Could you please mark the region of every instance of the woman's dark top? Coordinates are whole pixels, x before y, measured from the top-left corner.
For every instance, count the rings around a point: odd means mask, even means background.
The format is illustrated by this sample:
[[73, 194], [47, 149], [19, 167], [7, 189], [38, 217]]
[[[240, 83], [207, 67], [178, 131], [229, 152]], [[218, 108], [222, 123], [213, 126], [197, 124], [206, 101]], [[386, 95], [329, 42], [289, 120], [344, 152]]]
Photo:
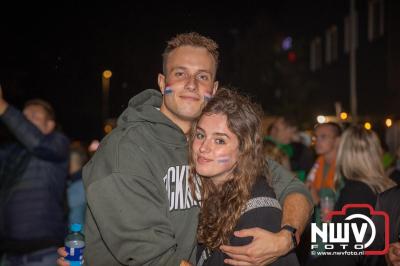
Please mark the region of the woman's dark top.
[[[344, 205], [351, 203], [356, 204], [368, 204], [374, 207], [376, 203], [377, 196], [366, 183], [358, 181], [345, 179], [345, 184], [343, 188], [340, 192], [339, 197], [335, 205], [335, 210], [341, 210]], [[369, 212], [364, 213], [369, 216]]]
[[[252, 189], [251, 197], [247, 204], [247, 207], [245, 211], [239, 219], [237, 224], [234, 230], [236, 231], [249, 228], [258, 227], [272, 232], [276, 232], [280, 231], [282, 213], [280, 204], [276, 199], [275, 194], [264, 177], [259, 177]], [[211, 252], [211, 256], [201, 265], [207, 266], [226, 265], [223, 260], [229, 257], [218, 249]], [[299, 265], [296, 255], [293, 251], [281, 257], [271, 265], [277, 266], [278, 265]], [[252, 240], [252, 237], [239, 238], [232, 235], [230, 239], [230, 245], [235, 246], [240, 246], [249, 244]], [[198, 247], [197, 260], [199, 262], [206, 252], [204, 246], [200, 244]]]

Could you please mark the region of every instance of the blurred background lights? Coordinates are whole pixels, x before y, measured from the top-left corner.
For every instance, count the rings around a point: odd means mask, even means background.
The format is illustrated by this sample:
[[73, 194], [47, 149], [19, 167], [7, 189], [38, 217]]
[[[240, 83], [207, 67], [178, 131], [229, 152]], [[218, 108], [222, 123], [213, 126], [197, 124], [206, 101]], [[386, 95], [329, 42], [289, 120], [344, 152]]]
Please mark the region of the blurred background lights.
[[106, 79], [107, 79], [111, 78], [112, 74], [113, 73], [109, 70], [105, 70], [103, 73], [103, 77]]
[[292, 49], [292, 41], [293, 41], [291, 37], [287, 37], [283, 39], [282, 44], [282, 50], [287, 51], [291, 49]]
[[104, 126], [104, 132], [107, 134], [111, 132], [113, 128], [111, 125], [107, 124]]
[[371, 130], [372, 126], [373, 125], [369, 122], [365, 122], [364, 124], [364, 128], [368, 130]]
[[90, 153], [95, 152], [98, 148], [100, 143], [99, 142], [96, 138], [94, 141], [93, 139], [88, 148], [88, 149]]
[[392, 126], [393, 124], [392, 119], [388, 118], [385, 120], [385, 123], [388, 128]]
[[326, 122], [326, 117], [322, 115], [318, 115], [320, 116], [317, 116], [317, 122], [321, 124]]
[[340, 117], [342, 120], [346, 120], [348, 118], [348, 114], [346, 112], [342, 112], [340, 113]]

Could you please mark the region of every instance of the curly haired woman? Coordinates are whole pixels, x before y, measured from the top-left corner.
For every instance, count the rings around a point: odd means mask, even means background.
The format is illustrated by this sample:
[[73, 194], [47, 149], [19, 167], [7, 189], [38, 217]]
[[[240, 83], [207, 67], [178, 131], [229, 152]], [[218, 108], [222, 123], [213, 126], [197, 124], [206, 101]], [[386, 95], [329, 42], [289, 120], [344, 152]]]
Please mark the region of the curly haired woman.
[[[231, 90], [221, 88], [204, 109], [198, 121], [194, 123], [190, 139], [190, 157], [192, 191], [196, 191], [193, 196], [201, 202], [201, 208], [197, 236], [199, 244], [198, 255], [198, 265], [223, 265], [227, 255], [221, 252], [218, 247], [223, 244], [238, 245], [250, 244], [251, 238], [238, 238], [234, 236], [233, 231], [254, 227], [258, 227], [274, 232], [279, 232], [281, 225], [281, 208], [270, 185], [269, 176], [263, 153], [263, 141], [260, 124], [261, 109], [247, 98]], [[272, 265], [297, 265], [298, 261], [293, 251], [279, 259]]]

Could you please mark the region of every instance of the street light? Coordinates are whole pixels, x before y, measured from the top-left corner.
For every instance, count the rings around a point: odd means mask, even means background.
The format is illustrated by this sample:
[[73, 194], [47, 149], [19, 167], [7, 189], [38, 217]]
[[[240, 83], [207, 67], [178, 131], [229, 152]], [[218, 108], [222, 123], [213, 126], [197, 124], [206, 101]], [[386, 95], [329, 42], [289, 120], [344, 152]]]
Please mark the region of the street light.
[[369, 122], [365, 122], [364, 124], [364, 128], [368, 130], [371, 130], [372, 126], [373, 125]]
[[348, 114], [346, 112], [342, 112], [340, 113], [340, 117], [342, 120], [346, 120], [348, 118]]
[[102, 83], [103, 101], [102, 105], [103, 119], [103, 124], [109, 116], [109, 97], [110, 83], [110, 79], [112, 76], [112, 72], [109, 70], [105, 70], [102, 74]]
[[110, 70], [107, 70], [103, 71], [103, 78], [108, 79], [110, 79], [112, 75], [112, 72]]
[[388, 118], [385, 120], [385, 123], [388, 128], [392, 126], [393, 124], [392, 119]]
[[356, 31], [356, 13], [355, 4], [356, 0], [351, 0], [350, 3], [350, 51], [349, 55], [350, 83], [350, 101], [352, 121], [353, 124], [356, 124], [358, 120], [357, 107], [357, 79], [356, 75], [357, 71], [356, 58], [356, 40], [357, 36]]

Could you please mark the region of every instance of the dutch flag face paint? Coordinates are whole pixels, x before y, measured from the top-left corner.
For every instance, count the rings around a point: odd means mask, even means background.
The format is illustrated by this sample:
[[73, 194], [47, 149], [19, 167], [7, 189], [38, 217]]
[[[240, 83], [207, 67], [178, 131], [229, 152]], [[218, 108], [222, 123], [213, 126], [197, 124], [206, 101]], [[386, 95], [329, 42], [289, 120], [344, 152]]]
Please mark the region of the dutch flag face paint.
[[211, 99], [212, 98], [211, 94], [205, 93], [204, 96], [204, 100], [207, 104]]
[[164, 90], [164, 94], [166, 95], [170, 95], [174, 92], [173, 91], [171, 86], [167, 86]]
[[217, 162], [222, 164], [227, 163], [230, 161], [230, 157], [226, 156], [222, 156], [216, 159]]

